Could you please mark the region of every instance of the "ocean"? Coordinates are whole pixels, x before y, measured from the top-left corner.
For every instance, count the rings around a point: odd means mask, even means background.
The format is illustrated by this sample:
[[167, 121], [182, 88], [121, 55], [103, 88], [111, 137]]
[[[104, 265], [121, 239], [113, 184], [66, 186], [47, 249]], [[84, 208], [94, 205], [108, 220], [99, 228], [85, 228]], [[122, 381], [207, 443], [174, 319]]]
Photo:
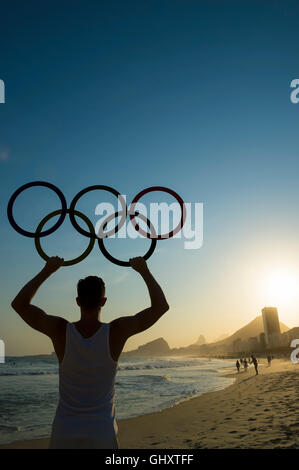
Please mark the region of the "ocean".
[[[115, 403], [117, 420], [138, 416], [171, 407], [180, 402], [207, 392], [223, 389], [232, 383], [233, 379], [223, 377], [219, 372], [222, 368], [230, 368], [234, 367], [234, 361], [203, 358], [171, 357], [162, 357], [149, 358], [120, 358], [115, 387]], [[56, 356], [45, 356], [6, 357], [6, 362], [0, 365], [0, 444], [49, 436], [58, 400], [58, 364]]]

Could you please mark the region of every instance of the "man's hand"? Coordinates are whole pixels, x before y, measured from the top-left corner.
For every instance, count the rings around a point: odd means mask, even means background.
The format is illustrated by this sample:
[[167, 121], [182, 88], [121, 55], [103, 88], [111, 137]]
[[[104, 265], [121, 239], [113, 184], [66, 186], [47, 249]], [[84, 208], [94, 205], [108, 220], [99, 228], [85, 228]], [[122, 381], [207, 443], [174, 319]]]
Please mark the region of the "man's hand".
[[57, 256], [53, 257], [50, 257], [46, 263], [44, 269], [47, 273], [51, 274], [58, 270], [62, 265], [64, 261], [64, 258], [61, 258]]
[[129, 261], [132, 268], [136, 271], [141, 274], [148, 272], [148, 269], [147, 264], [143, 257], [137, 257], [133, 258], [130, 258]]
[[40, 308], [31, 304], [32, 299], [41, 285], [56, 271], [60, 268], [64, 261], [64, 259], [57, 256], [49, 258], [45, 266], [40, 273], [39, 273], [24, 286], [14, 299], [11, 304], [12, 307], [28, 325], [52, 338], [56, 335], [62, 325], [65, 326], [66, 320], [59, 317], [48, 315]]

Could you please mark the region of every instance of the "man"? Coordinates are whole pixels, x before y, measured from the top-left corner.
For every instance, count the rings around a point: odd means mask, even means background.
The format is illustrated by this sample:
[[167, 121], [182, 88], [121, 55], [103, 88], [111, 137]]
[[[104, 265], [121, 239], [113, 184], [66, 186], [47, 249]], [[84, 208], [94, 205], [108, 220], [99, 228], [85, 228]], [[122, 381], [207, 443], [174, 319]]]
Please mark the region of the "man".
[[269, 356], [267, 356], [268, 366], [269, 368], [271, 366], [271, 362], [272, 358], [269, 354]]
[[118, 448], [118, 429], [115, 416], [114, 399], [115, 388], [114, 387], [119, 357], [128, 338], [149, 328], [160, 319], [169, 308], [167, 301], [161, 288], [149, 270], [144, 259], [140, 257], [130, 259], [131, 267], [140, 274], [147, 286], [152, 304], [135, 315], [120, 317], [109, 323], [103, 323], [100, 318], [102, 307], [106, 304], [105, 285], [102, 279], [96, 276], [90, 276], [79, 281], [77, 287], [78, 295], [76, 300], [81, 312], [81, 320], [71, 323], [61, 317], [49, 315], [39, 308], [31, 304], [32, 299], [43, 282], [62, 266], [64, 259], [56, 256], [49, 259], [42, 271], [23, 287], [11, 304], [14, 309], [28, 325], [51, 338], [59, 363], [59, 401], [52, 429], [50, 449], [95, 448]]
[[251, 357], [253, 365], [254, 364], [256, 375], [258, 375], [258, 362], [255, 356], [253, 355]]

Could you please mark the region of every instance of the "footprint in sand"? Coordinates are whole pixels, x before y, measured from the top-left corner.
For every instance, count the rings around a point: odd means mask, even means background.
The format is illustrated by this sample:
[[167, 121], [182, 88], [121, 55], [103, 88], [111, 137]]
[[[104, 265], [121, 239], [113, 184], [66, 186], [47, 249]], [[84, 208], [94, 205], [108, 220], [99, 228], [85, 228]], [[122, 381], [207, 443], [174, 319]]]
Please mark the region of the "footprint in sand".
[[281, 442], [281, 438], [274, 438], [276, 439], [271, 439], [270, 442], [272, 443], [276, 443]]
[[201, 443], [199, 443], [201, 442], [197, 443], [194, 445], [194, 449], [201, 449], [202, 447]]

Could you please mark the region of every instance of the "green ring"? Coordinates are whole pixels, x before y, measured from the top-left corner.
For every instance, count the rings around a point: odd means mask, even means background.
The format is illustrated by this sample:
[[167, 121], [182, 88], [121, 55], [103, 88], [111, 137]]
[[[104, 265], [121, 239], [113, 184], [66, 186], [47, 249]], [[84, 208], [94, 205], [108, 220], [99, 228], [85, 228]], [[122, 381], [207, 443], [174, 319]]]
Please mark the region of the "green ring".
[[[40, 223], [37, 228], [35, 234], [35, 246], [38, 253], [45, 261], [48, 261], [49, 257], [43, 250], [41, 247], [39, 235], [43, 227], [48, 220], [62, 212], [61, 209], [52, 212], [45, 217]], [[92, 250], [95, 242], [95, 238], [90, 238], [89, 244], [86, 250], [78, 257], [68, 261], [64, 261], [63, 266], [71, 266], [76, 264], [84, 260], [89, 254]], [[92, 234], [96, 234], [94, 228], [91, 222], [84, 214], [76, 210], [72, 212], [77, 216], [84, 220]], [[69, 209], [67, 209], [65, 213], [69, 213]]]

